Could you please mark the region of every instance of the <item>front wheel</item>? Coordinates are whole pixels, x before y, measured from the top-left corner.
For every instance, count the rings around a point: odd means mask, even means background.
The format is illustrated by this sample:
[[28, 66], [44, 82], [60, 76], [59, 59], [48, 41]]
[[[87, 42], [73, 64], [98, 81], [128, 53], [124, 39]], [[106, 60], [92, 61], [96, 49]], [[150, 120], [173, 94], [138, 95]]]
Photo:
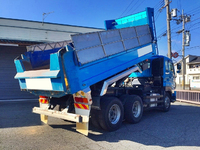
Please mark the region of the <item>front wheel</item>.
[[120, 128], [121, 125], [123, 120], [124, 112], [123, 106], [121, 102], [118, 98], [114, 97], [105, 97], [101, 99], [101, 111], [99, 113], [99, 123], [101, 127], [105, 130], [110, 131], [114, 131]]
[[163, 110], [164, 112], [168, 112], [170, 108], [171, 105], [170, 98], [169, 94], [166, 93], [164, 99], [163, 106]]

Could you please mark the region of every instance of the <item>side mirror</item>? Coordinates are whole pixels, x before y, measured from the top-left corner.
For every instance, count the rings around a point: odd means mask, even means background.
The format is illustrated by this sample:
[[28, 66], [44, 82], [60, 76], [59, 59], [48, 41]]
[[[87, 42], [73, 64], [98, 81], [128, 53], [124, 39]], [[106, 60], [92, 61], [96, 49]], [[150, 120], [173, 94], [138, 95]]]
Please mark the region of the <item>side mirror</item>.
[[177, 66], [177, 70], [181, 70], [181, 63], [178, 63]]

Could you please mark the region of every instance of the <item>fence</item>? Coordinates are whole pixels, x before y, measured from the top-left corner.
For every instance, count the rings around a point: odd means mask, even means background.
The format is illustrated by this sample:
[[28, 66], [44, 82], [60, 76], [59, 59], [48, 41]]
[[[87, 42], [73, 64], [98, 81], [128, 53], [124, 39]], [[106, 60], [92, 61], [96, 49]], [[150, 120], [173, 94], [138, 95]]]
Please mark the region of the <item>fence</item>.
[[179, 101], [187, 102], [196, 104], [200, 104], [200, 91], [183, 90], [176, 90], [176, 100]]

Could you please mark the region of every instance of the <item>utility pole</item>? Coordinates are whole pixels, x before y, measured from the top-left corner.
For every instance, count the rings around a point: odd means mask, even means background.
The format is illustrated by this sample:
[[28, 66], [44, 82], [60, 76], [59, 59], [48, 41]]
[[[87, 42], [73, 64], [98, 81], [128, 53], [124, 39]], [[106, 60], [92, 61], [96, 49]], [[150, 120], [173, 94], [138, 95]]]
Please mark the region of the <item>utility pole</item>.
[[169, 4], [170, 4], [169, 0], [165, 0], [166, 11], [167, 15], [167, 32], [168, 46], [168, 56], [171, 60], [172, 57], [171, 56], [171, 30], [170, 26], [171, 14]]
[[183, 67], [182, 72], [182, 77], [183, 81], [182, 82], [183, 90], [185, 90], [185, 21], [184, 10], [182, 10], [182, 69]]

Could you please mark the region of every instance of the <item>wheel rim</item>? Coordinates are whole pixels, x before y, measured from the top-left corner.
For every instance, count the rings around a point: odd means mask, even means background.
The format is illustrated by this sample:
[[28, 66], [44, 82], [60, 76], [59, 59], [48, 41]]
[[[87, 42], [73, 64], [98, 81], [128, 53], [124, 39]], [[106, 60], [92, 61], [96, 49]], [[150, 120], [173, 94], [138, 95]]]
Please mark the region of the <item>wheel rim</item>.
[[117, 124], [121, 116], [121, 112], [120, 108], [117, 104], [113, 104], [115, 105], [112, 105], [109, 111], [109, 115], [108, 113], [109, 117], [108, 115], [109, 121], [113, 124]]
[[165, 105], [164, 103], [165, 107], [165, 108], [169, 108], [170, 104], [170, 100], [168, 96], [166, 96], [165, 99]]
[[137, 101], [135, 102], [134, 103], [132, 109], [133, 116], [137, 118], [138, 117], [140, 116], [141, 112], [141, 106], [139, 102]]

